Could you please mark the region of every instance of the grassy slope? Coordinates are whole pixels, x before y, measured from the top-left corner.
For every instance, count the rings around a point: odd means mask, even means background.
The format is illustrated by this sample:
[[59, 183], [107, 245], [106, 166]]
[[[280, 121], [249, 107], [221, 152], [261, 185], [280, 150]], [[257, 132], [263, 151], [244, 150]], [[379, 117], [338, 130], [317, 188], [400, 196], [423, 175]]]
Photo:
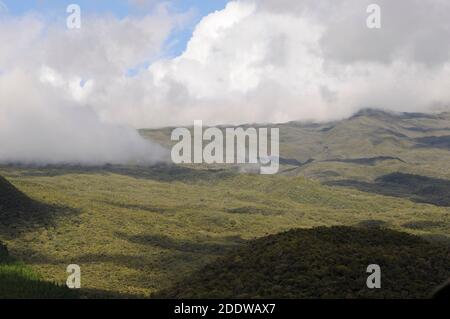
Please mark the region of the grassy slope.
[[[298, 168], [294, 166], [285, 166], [286, 174], [293, 175], [300, 175], [324, 181], [346, 179], [369, 182], [381, 176], [396, 172], [400, 172], [421, 175], [438, 178], [450, 179], [450, 112], [436, 115], [420, 114], [395, 114], [372, 110], [364, 110], [351, 118], [329, 123], [316, 124], [297, 122], [293, 122], [273, 125], [280, 128], [280, 157], [297, 160], [302, 163], [311, 162]], [[141, 134], [155, 140], [164, 145], [170, 145], [170, 130], [166, 129], [141, 130]], [[369, 159], [381, 156], [394, 158], [375, 162], [370, 165], [365, 165], [340, 161], [344, 159]]]
[[[6, 176], [26, 197], [17, 197], [0, 192], [0, 206], [6, 202], [10, 207], [0, 207], [0, 240], [6, 241], [16, 256], [22, 259], [49, 280], [65, 281], [67, 264], [74, 263], [81, 264], [83, 286], [100, 294], [115, 293], [146, 297], [159, 289], [167, 287], [249, 239], [298, 227], [365, 224], [379, 224], [448, 243], [450, 230], [450, 208], [412, 202], [408, 199], [420, 201], [432, 193], [436, 203], [449, 192], [447, 187], [450, 176], [450, 154], [447, 137], [450, 133], [450, 114], [434, 116], [412, 114], [394, 115], [376, 111], [365, 111], [350, 119], [317, 125], [293, 122], [281, 125], [281, 157], [302, 162], [313, 161], [300, 167], [286, 165], [284, 176], [235, 175], [231, 170], [215, 171], [160, 167], [152, 168], [110, 167], [101, 169], [33, 168], [0, 167], [0, 175]], [[429, 176], [426, 187], [418, 189], [385, 177], [397, 172]], [[169, 129], [140, 131], [145, 136], [149, 136], [168, 146]], [[304, 176], [328, 182], [341, 181], [346, 188], [330, 187], [297, 176]], [[407, 183], [422, 179], [403, 174], [401, 180], [408, 176]], [[438, 190], [433, 178], [441, 178]], [[16, 210], [18, 202], [27, 204]], [[372, 160], [381, 156], [393, 159]], [[353, 187], [367, 192], [347, 189]], [[377, 193], [399, 197], [381, 196]]]
[[138, 168], [133, 170], [27, 169], [0, 167], [0, 175], [6, 176], [17, 188], [34, 200], [60, 209], [48, 220], [35, 219], [32, 223], [17, 226], [12, 233], [10, 225], [0, 224], [0, 238], [7, 242], [14, 254], [43, 275], [47, 280], [66, 281], [66, 265], [74, 262], [82, 267], [82, 284], [85, 288], [144, 297], [167, 287], [249, 239], [300, 227], [306, 227], [371, 223], [375, 220], [382, 221], [392, 228], [430, 237], [437, 237], [446, 241], [450, 230], [450, 208], [414, 203], [406, 199], [388, 197], [341, 188], [328, 187], [301, 177], [248, 175], [225, 175], [212, 172], [179, 171], [174, 175], [171, 169], [162, 167], [157, 170]]
[[78, 298], [76, 292], [72, 291], [65, 287], [51, 283], [46, 281], [29, 267], [8, 256], [7, 252], [3, 247], [0, 241], [0, 299], [5, 298], [23, 298], [27, 299], [48, 298], [56, 299], [65, 298]]
[[[295, 230], [262, 238], [252, 241], [248, 245], [217, 260], [171, 288], [155, 296], [161, 298], [425, 298], [430, 297], [438, 285], [445, 281], [450, 274], [450, 248], [428, 243], [418, 237], [395, 231], [378, 228], [365, 229], [340, 226], [328, 228], [323, 227], [305, 230]], [[366, 267], [371, 264], [378, 264], [381, 268], [381, 289], [368, 289], [366, 285]]]
[[[398, 115], [369, 110], [364, 111], [349, 119], [333, 123], [326, 123], [317, 127], [306, 127], [300, 123], [288, 123], [282, 131], [281, 141], [282, 151], [286, 157], [296, 158], [302, 161], [313, 158], [314, 162], [295, 171], [298, 174], [323, 180], [348, 179], [363, 181], [371, 181], [381, 176], [396, 172], [400, 172], [450, 179], [450, 155], [449, 148], [441, 147], [434, 147], [430, 144], [422, 143], [420, 139], [429, 136], [445, 136], [450, 135], [450, 113], [433, 116], [404, 114]], [[373, 165], [364, 165], [332, 161], [336, 159], [372, 158], [378, 156], [389, 156], [400, 160], [387, 160], [378, 162]]]
[[[370, 109], [362, 111], [350, 118], [339, 121], [319, 124], [299, 122], [292, 122], [273, 125], [280, 128], [280, 174], [291, 176], [303, 176], [321, 181], [330, 185], [355, 188], [364, 191], [406, 198], [419, 202], [431, 203], [442, 206], [450, 206], [450, 113], [434, 114], [406, 113], [390, 113]], [[159, 129], [157, 130], [141, 130], [142, 135], [153, 139], [164, 145], [170, 145], [170, 129]], [[402, 177], [392, 180], [393, 176]]]

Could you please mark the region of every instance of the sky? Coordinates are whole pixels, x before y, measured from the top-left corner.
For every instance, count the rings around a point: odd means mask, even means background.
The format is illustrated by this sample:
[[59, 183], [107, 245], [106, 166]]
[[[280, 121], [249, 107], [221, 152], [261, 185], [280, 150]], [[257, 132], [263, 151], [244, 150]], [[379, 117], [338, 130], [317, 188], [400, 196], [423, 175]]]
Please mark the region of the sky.
[[[78, 5], [82, 8], [83, 12], [93, 15], [100, 15], [111, 14], [119, 18], [124, 18], [131, 15], [140, 16], [150, 13], [161, 1], [145, 0], [80, 0], [78, 1], [70, 0], [0, 0], [7, 12], [12, 15], [19, 16], [33, 12], [44, 16], [48, 21], [61, 19], [61, 14], [65, 13], [67, 6], [73, 3]], [[206, 1], [186, 0], [167, 1], [167, 5], [175, 12], [191, 12], [190, 19], [181, 30], [175, 30], [171, 36], [167, 41], [173, 44], [170, 48], [169, 54], [173, 56], [179, 55], [183, 52], [195, 26], [199, 22], [201, 18], [217, 10], [222, 10], [225, 6], [228, 0], [210, 0]]]
[[[3, 0], [0, 9], [0, 162], [20, 161], [27, 163], [118, 163], [154, 161], [166, 155], [164, 151], [140, 138], [135, 129], [191, 125], [196, 120], [202, 120], [204, 124], [276, 123], [297, 120], [327, 121], [345, 118], [364, 108], [370, 107], [399, 112], [433, 112], [448, 111], [450, 103], [450, 2], [446, 0], [273, 0], [197, 1], [115, 0], [109, 1]], [[81, 6], [81, 29], [69, 29], [66, 25], [67, 14], [64, 7], [73, 2]], [[370, 28], [366, 22], [373, 14], [366, 9], [375, 2], [380, 10], [380, 28]]]

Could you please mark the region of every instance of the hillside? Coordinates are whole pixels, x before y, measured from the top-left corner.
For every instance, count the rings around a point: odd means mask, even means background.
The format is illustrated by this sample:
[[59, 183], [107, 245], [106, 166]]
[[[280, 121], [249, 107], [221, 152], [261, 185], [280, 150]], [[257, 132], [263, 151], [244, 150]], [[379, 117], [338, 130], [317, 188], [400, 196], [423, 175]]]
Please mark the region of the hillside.
[[6, 298], [23, 299], [48, 299], [77, 298], [78, 296], [75, 291], [71, 291], [66, 287], [48, 282], [45, 281], [29, 267], [9, 256], [8, 250], [4, 244], [0, 242], [0, 299]]
[[[158, 164], [151, 166], [129, 166], [107, 165], [101, 167], [57, 166], [28, 166], [6, 165], [0, 168], [0, 214], [0, 240], [7, 244], [14, 259], [20, 260], [47, 281], [63, 284], [67, 277], [66, 268], [68, 264], [79, 264], [82, 269], [82, 296], [147, 297], [159, 291], [168, 289], [214, 261], [246, 245], [248, 241], [293, 229], [338, 226], [378, 226], [419, 236], [432, 243], [448, 245], [450, 241], [449, 170], [449, 150], [445, 148], [445, 137], [437, 140], [431, 136], [448, 136], [448, 115], [396, 114], [367, 110], [347, 119], [331, 123], [315, 124], [293, 122], [281, 125], [282, 173], [270, 176], [242, 173], [232, 167]], [[141, 130], [144, 136], [156, 136], [161, 144], [170, 134], [170, 128], [159, 130]]]
[[[3, 177], [0, 175], [0, 212], [2, 215], [2, 217], [6, 214], [11, 215], [15, 213], [19, 214], [20, 212], [27, 213], [33, 213], [34, 210], [38, 210], [43, 207], [34, 201], [21, 192]], [[5, 217], [0, 220], [5, 221]]]
[[[10, 256], [7, 247], [0, 240], [0, 298], [76, 298], [77, 294], [62, 286], [51, 283], [46, 281], [31, 268], [15, 258]], [[0, 176], [0, 226], [1, 232], [0, 236], [4, 238], [14, 238], [19, 237], [21, 233], [34, 229], [40, 224], [44, 225], [48, 225], [48, 221], [54, 209], [50, 205], [46, 205], [32, 199], [19, 190], [4, 178]]]
[[32, 198], [18, 189], [2, 176], [0, 176], [0, 238], [15, 238], [28, 231], [40, 227], [50, 227], [54, 224], [54, 220], [59, 216], [63, 216], [67, 213], [70, 213], [70, 209], [58, 203], [52, 204], [47, 204]]
[[[396, 186], [403, 188], [400, 193], [391, 188], [392, 184], [384, 183], [389, 188], [385, 195], [405, 197], [420, 201], [424, 198], [417, 197], [417, 189], [410, 187], [417, 179], [427, 180], [426, 184], [433, 184], [436, 188], [434, 192], [439, 193], [438, 197], [442, 197], [442, 193], [449, 194], [448, 181], [450, 177], [450, 148], [447, 140], [450, 135], [450, 114], [391, 113], [366, 109], [347, 119], [331, 123], [326, 123], [316, 127], [308, 127], [300, 123], [288, 123], [284, 129], [282, 153], [287, 157], [291, 157], [308, 164], [288, 169], [286, 174], [297, 174], [331, 183], [338, 181], [343, 185], [378, 193], [380, 188], [380, 184], [389, 179], [392, 174], [401, 173], [405, 178], [396, 180]], [[436, 205], [447, 205], [447, 202], [432, 200]], [[425, 190], [425, 198], [433, 192]]]
[[49, 207], [68, 207], [51, 212], [46, 222], [39, 221], [22, 224], [20, 232], [12, 232], [10, 227], [0, 225], [0, 239], [7, 243], [12, 254], [41, 274], [46, 280], [64, 283], [67, 277], [66, 268], [68, 264], [79, 264], [82, 269], [82, 294], [92, 289], [104, 295], [145, 297], [169, 287], [222, 256], [253, 239], [297, 228], [340, 225], [381, 225], [385, 227], [415, 234], [434, 242], [449, 242], [450, 224], [450, 208], [413, 202], [408, 199], [391, 197], [340, 187], [330, 187], [299, 176], [232, 174], [217, 170], [180, 168], [170, 166], [148, 167], [113, 167], [93, 168], [67, 167], [23, 168], [10, 166], [0, 168], [0, 174], [6, 177], [14, 187], [29, 198]]
[[[448, 200], [439, 199], [450, 193], [448, 181], [450, 177], [450, 113], [433, 114], [411, 113], [393, 113], [371, 109], [366, 109], [347, 119], [327, 123], [293, 122], [268, 125], [280, 128], [280, 175], [303, 176], [336, 186], [350, 187], [370, 192], [380, 193], [380, 189], [388, 188], [381, 194], [408, 198], [420, 202], [426, 202], [444, 206], [449, 205]], [[143, 136], [151, 138], [168, 147], [170, 146], [170, 128], [140, 131]], [[412, 184], [417, 179], [426, 180], [427, 185], [433, 185], [433, 189], [418, 190]], [[395, 185], [383, 182], [393, 173], [400, 173], [407, 177], [397, 181]], [[244, 126], [265, 127], [267, 125], [242, 125]]]
[[[450, 247], [431, 244], [415, 236], [381, 228], [319, 227], [307, 230], [295, 230], [254, 240], [235, 252], [230, 253], [203, 268], [176, 285], [154, 296], [158, 298], [425, 298], [431, 296], [434, 290], [450, 276]], [[381, 289], [368, 289], [366, 285], [367, 274], [366, 269], [369, 264], [378, 264], [381, 268]]]

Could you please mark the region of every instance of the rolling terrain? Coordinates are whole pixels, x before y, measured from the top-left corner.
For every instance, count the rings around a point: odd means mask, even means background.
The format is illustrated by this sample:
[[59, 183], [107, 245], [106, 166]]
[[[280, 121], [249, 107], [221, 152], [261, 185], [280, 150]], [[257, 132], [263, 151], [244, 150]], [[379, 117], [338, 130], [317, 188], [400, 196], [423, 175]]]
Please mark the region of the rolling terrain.
[[[0, 240], [6, 244], [13, 259], [21, 261], [48, 282], [64, 283], [67, 277], [66, 266], [73, 263], [80, 265], [82, 270], [81, 297], [149, 297], [176, 287], [205, 267], [234, 254], [260, 238], [299, 228], [299, 238], [311, 238], [306, 229], [324, 226], [381, 227], [380, 233], [390, 230], [421, 236], [420, 242], [415, 239], [407, 240], [410, 262], [429, 257], [421, 255], [428, 242], [437, 247], [435, 251], [444, 251], [450, 242], [450, 209], [449, 205], [450, 155], [447, 138], [450, 134], [450, 119], [448, 114], [431, 115], [419, 114], [392, 114], [367, 109], [348, 119], [331, 123], [317, 124], [293, 122], [280, 125], [282, 167], [278, 175], [269, 176], [241, 173], [235, 167], [203, 165], [199, 166], [160, 164], [146, 167], [105, 165], [101, 167], [2, 165], [0, 169], [0, 214]], [[140, 130], [141, 134], [169, 147], [170, 128], [156, 130]], [[442, 277], [450, 277], [450, 273], [442, 273], [427, 284], [421, 279], [417, 281], [417, 290], [432, 286]], [[385, 258], [396, 258], [398, 251], [391, 246]], [[332, 228], [327, 236], [340, 236], [339, 228]], [[397, 236], [408, 236], [387, 233], [387, 241]], [[360, 237], [359, 242], [362, 246], [366, 239]]]
[[78, 298], [76, 291], [70, 290], [64, 286], [46, 281], [29, 267], [21, 262], [16, 260], [10, 256], [6, 247], [3, 243], [0, 242], [0, 299], [9, 298], [7, 299], [15, 298], [50, 299]]
[[[440, 205], [449, 206], [450, 190], [450, 113], [433, 114], [413, 113], [393, 113], [372, 109], [364, 109], [348, 119], [326, 123], [294, 122], [263, 125], [245, 125], [241, 127], [280, 127], [280, 175], [301, 176], [320, 181], [329, 185], [350, 187], [386, 195], [404, 197], [417, 201], [430, 202]], [[153, 139], [167, 147], [171, 146], [170, 136], [171, 128], [155, 130], [141, 130], [142, 135]]]
[[[432, 244], [408, 234], [381, 228], [362, 228], [335, 226], [328, 228], [324, 227], [296, 230], [265, 237], [249, 242], [246, 246], [231, 253], [206, 266], [185, 280], [156, 296], [160, 298], [283, 298], [426, 298], [432, 296], [438, 286], [447, 279], [450, 266], [450, 247]], [[382, 276], [381, 289], [366, 289], [366, 267], [374, 263], [380, 265]]]

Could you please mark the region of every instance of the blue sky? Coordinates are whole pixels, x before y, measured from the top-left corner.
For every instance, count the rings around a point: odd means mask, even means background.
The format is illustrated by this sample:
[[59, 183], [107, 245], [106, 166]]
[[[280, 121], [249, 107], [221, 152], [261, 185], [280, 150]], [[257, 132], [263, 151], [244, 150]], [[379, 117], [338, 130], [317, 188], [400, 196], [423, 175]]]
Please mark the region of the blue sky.
[[[0, 0], [0, 3], [5, 4], [8, 10], [8, 14], [18, 16], [31, 12], [36, 12], [49, 19], [54, 19], [66, 14], [66, 9], [68, 5], [74, 3], [80, 5], [82, 12], [93, 14], [113, 14], [118, 17], [124, 17], [130, 15], [140, 15], [148, 13], [152, 10], [152, 4], [163, 2], [154, 0], [70, 0]], [[229, 0], [173, 0], [164, 2], [169, 3], [173, 11], [178, 12], [186, 12], [191, 9], [195, 13], [193, 18], [185, 28], [174, 33], [168, 41], [168, 43], [174, 43], [171, 47], [168, 53], [173, 56], [178, 55], [184, 51], [187, 42], [190, 38], [194, 27], [199, 21], [203, 17], [214, 11], [223, 9]], [[139, 2], [144, 2], [148, 5], [135, 5]]]

